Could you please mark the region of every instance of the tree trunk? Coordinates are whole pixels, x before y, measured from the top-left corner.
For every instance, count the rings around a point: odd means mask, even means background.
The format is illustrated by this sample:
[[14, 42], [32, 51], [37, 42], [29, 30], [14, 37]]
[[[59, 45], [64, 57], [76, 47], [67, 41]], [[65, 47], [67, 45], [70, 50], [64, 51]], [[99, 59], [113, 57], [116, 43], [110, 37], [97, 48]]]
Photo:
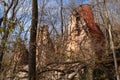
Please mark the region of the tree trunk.
[[61, 31], [63, 37], [63, 15], [62, 11], [63, 7], [63, 2], [64, 1], [60, 0], [61, 2], [61, 7], [60, 11], [61, 19]]
[[110, 22], [107, 9], [106, 5], [106, 1], [104, 0], [104, 5], [103, 6], [105, 18], [106, 23], [109, 35], [110, 39], [110, 47], [112, 51], [113, 55], [114, 63], [116, 74], [116, 79], [119, 80], [120, 80], [118, 69], [118, 66], [115, 52], [114, 48], [114, 44], [112, 34], [112, 24], [111, 26]]
[[38, 16], [38, 7], [37, 0], [32, 0], [32, 21], [31, 25], [30, 36], [29, 49], [29, 80], [36, 80], [36, 34], [37, 30]]

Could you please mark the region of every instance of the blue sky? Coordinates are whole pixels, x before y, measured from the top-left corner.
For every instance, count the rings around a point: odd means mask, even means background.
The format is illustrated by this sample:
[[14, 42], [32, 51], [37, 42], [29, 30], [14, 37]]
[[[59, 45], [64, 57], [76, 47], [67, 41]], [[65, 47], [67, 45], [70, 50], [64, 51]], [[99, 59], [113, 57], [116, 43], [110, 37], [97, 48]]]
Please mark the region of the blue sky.
[[3, 15], [3, 9], [1, 5], [0, 6], [0, 19]]

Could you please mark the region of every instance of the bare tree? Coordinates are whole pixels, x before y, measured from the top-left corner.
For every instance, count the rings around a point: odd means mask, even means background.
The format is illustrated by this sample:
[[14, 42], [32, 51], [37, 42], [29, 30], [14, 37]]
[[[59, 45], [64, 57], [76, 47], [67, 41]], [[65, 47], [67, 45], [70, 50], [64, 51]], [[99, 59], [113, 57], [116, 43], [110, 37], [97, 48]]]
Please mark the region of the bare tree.
[[[1, 67], [1, 63], [3, 59], [5, 48], [6, 43], [9, 35], [11, 33], [10, 29], [11, 30], [15, 29], [15, 27], [17, 23], [15, 23], [16, 19], [15, 17], [17, 5], [18, 5], [19, 0], [13, 1], [14, 0], [10, 0], [9, 4], [5, 1], [1, 1], [1, 3], [4, 3], [5, 11], [3, 18], [3, 29], [4, 29], [1, 41], [2, 49], [1, 47], [0, 60], [0, 69]], [[11, 10], [12, 12], [10, 18], [8, 18], [8, 15]]]
[[104, 0], [104, 6], [103, 4], [105, 18], [106, 24], [108, 29], [110, 40], [110, 47], [112, 51], [113, 55], [115, 68], [116, 74], [116, 76], [117, 80], [120, 80], [119, 73], [118, 72], [118, 68], [116, 56], [115, 52], [113, 39], [112, 34], [111, 30], [112, 32], [112, 26], [109, 19], [108, 12], [106, 6], [106, 1]]

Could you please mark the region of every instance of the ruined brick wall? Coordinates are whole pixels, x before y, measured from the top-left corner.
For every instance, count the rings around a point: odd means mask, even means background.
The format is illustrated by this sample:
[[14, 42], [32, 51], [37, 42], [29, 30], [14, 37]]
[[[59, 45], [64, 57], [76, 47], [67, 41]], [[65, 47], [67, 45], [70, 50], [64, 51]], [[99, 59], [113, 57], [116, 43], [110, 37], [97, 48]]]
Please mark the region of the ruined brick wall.
[[41, 64], [41, 65], [45, 65], [46, 64], [53, 61], [53, 57], [55, 50], [54, 52], [54, 47], [52, 41], [51, 41], [48, 29], [48, 26], [42, 26], [44, 27], [40, 27], [37, 32], [37, 40], [36, 38], [37, 42], [36, 40], [37, 44], [37, 47], [36, 52], [37, 62]]
[[73, 57], [74, 55], [75, 59], [79, 58], [77, 59], [86, 60], [95, 59], [95, 57], [101, 59], [103, 54], [105, 41], [104, 38], [104, 36], [98, 25], [95, 23], [92, 11], [88, 5], [82, 5], [78, 7], [74, 10], [73, 11], [71, 17], [71, 23], [69, 29], [69, 36], [67, 44], [67, 54], [69, 58]]

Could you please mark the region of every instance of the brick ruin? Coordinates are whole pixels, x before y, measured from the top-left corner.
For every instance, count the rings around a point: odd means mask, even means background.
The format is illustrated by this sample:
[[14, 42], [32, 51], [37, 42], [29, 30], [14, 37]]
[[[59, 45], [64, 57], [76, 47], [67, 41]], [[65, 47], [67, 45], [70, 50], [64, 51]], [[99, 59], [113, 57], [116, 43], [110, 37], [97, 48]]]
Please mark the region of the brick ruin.
[[[99, 58], [100, 59], [102, 58], [103, 52], [105, 48], [105, 39], [103, 33], [100, 29], [98, 25], [95, 23], [94, 18], [92, 11], [88, 5], [81, 5], [74, 10], [73, 11], [71, 17], [71, 23], [69, 29], [69, 33], [67, 49], [69, 52], [67, 53], [69, 58], [70, 56], [71, 58], [71, 55], [80, 58], [78, 59], [88, 60], [92, 60], [96, 58], [97, 59]], [[74, 54], [75, 53], [77, 54]]]
[[[70, 61], [74, 61], [78, 60], [85, 61], [86, 63], [94, 65], [95, 61], [100, 60], [102, 60], [104, 56], [105, 43], [105, 39], [104, 35], [99, 26], [95, 23], [93, 14], [91, 8], [87, 5], [82, 5], [73, 10], [73, 11], [71, 15], [71, 21], [70, 26], [68, 30], [68, 32], [69, 32], [67, 41], [65, 42], [66, 46], [65, 54], [67, 57], [67, 59], [65, 59], [69, 62]], [[39, 64], [41, 64], [44, 65], [53, 61], [54, 63], [55, 59], [54, 56], [56, 55], [55, 52], [56, 52], [55, 45], [52, 44], [49, 33], [48, 28], [47, 26], [43, 26], [38, 29], [37, 40], [37, 61], [39, 62], [43, 62]], [[92, 80], [92, 73], [91, 73], [92, 69], [87, 69], [91, 71], [88, 71], [88, 78], [91, 80]], [[90, 66], [93, 68], [91, 65]]]
[[87, 77], [83, 79], [87, 80], [93, 80], [93, 74], [95, 67], [95, 63], [98, 61], [100, 61], [104, 59], [105, 43], [105, 38], [103, 33], [99, 26], [95, 23], [94, 17], [91, 9], [88, 4], [87, 6], [85, 3], [85, 5], [81, 5], [79, 6], [75, 9], [73, 11], [71, 15], [71, 21], [70, 26], [68, 31], [69, 31], [68, 39], [67, 44], [67, 53], [66, 51], [68, 58], [67, 62], [68, 61], [74, 61], [79, 60], [85, 62], [83, 63], [89, 65], [83, 70], [87, 70], [87, 72], [82, 76], [84, 76], [85, 74], [89, 76], [85, 76]]
[[36, 36], [37, 40], [36, 38], [37, 45], [36, 54], [36, 61], [42, 65], [44, 65], [48, 63], [48, 62], [52, 62], [53, 61], [54, 51], [55, 53], [54, 46], [51, 39], [50, 38], [49, 31], [48, 30], [48, 26], [46, 25], [42, 26], [44, 27], [39, 27], [37, 33], [37, 38]]
[[[65, 44], [66, 44], [66, 50], [65, 54], [67, 54], [68, 59], [67, 61], [75, 59], [78, 60], [91, 60], [96, 59], [101, 60], [103, 57], [103, 55], [105, 47], [105, 39], [104, 35], [99, 26], [95, 23], [93, 14], [91, 8], [87, 5], [80, 5], [80, 6], [73, 10], [72, 14], [71, 15], [71, 21], [70, 25], [68, 29], [68, 39]], [[37, 51], [36, 49], [37, 55], [37, 61], [44, 63], [51, 60], [52, 62], [52, 59], [49, 60], [50, 56], [54, 55], [56, 51], [55, 46], [52, 42], [50, 38], [49, 32], [48, 30], [48, 26], [42, 26], [44, 27], [40, 27], [37, 32]], [[38, 59], [41, 58], [42, 60]], [[52, 53], [54, 54], [51, 54]]]

